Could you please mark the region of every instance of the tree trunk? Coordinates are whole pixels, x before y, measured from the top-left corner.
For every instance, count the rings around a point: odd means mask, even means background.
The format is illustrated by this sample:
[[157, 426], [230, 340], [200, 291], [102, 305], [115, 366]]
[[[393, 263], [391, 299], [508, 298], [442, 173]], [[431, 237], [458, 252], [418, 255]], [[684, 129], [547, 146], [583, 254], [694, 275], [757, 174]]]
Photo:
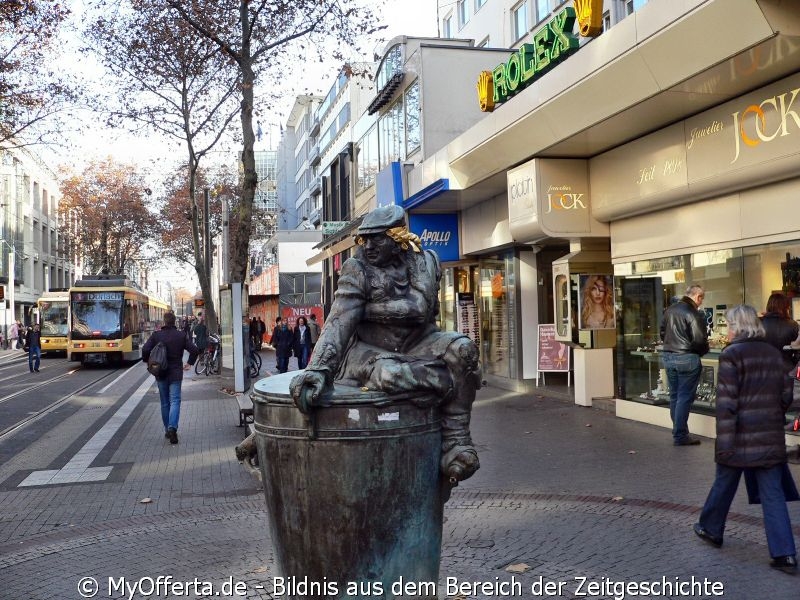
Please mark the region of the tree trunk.
[[110, 267], [108, 248], [108, 239], [109, 235], [107, 218], [106, 220], [105, 216], [102, 220], [100, 244], [101, 272], [105, 273], [109, 273]]
[[250, 42], [250, 23], [246, 0], [240, 0], [240, 19], [242, 30], [242, 46], [240, 64], [242, 75], [242, 89], [241, 116], [243, 139], [242, 163], [243, 171], [242, 197], [237, 207], [237, 224], [233, 239], [233, 251], [230, 264], [230, 272], [231, 282], [245, 283], [249, 261], [249, 245], [252, 228], [252, 217], [254, 200], [257, 183], [257, 175], [255, 166], [254, 149], [255, 138], [253, 128], [254, 87], [255, 77]]
[[[219, 333], [219, 326], [211, 289], [211, 284], [205, 258], [205, 245], [210, 241], [200, 239], [200, 214], [196, 198], [196, 179], [198, 163], [190, 149], [189, 186], [189, 191], [191, 202], [191, 226], [194, 255], [194, 264], [205, 303], [204, 312], [205, 320], [209, 333]], [[203, 219], [208, 219], [210, 215], [203, 215]]]

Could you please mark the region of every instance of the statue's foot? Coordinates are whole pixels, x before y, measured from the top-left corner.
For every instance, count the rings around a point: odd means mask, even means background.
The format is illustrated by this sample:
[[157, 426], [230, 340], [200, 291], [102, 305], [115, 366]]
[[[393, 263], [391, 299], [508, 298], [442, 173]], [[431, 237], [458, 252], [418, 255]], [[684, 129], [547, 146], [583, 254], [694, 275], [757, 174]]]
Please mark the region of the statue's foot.
[[471, 446], [455, 446], [443, 455], [441, 462], [441, 468], [443, 473], [453, 485], [470, 477], [479, 469], [480, 465], [476, 450]]

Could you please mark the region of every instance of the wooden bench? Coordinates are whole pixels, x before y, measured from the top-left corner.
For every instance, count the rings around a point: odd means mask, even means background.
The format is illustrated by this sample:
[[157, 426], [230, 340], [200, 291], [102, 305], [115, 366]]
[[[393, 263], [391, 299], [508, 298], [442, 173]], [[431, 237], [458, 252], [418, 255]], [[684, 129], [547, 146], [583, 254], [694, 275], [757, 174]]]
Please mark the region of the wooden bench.
[[254, 422], [253, 408], [253, 404], [248, 393], [236, 394], [237, 402], [239, 406], [239, 427], [243, 427]]

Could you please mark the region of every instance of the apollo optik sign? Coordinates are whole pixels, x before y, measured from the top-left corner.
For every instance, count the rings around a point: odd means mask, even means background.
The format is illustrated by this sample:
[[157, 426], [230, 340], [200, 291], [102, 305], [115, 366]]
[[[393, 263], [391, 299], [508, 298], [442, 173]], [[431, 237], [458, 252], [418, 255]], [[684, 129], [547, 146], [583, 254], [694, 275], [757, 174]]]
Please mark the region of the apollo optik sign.
[[577, 17], [579, 24], [579, 32], [582, 37], [594, 37], [602, 33], [602, 0], [574, 0], [573, 5], [566, 7], [560, 11], [532, 35], [532, 43], [525, 43], [503, 63], [496, 67], [491, 71], [481, 71], [477, 85], [480, 109], [485, 112], [492, 112], [496, 105], [504, 102], [530, 85], [557, 64], [579, 49], [579, 40], [573, 32], [574, 23]]
[[460, 259], [460, 252], [458, 232], [458, 215], [454, 213], [440, 214], [415, 214], [409, 214], [409, 229], [420, 237], [423, 248], [435, 251], [438, 255], [441, 261], [454, 261]]

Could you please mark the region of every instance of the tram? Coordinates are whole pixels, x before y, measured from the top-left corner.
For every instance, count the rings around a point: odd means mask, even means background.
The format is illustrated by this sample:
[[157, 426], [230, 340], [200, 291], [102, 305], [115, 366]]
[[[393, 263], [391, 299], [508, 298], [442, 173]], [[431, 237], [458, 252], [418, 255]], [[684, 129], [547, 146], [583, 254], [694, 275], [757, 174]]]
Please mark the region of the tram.
[[36, 309], [37, 313], [36, 320], [41, 326], [41, 349], [43, 353], [67, 353], [69, 294], [67, 288], [62, 289], [53, 289], [44, 293], [37, 301]]
[[86, 364], [120, 364], [124, 361], [141, 360], [141, 347], [163, 319], [163, 315], [170, 308], [167, 304], [143, 291], [137, 284], [120, 275], [97, 275], [77, 280], [69, 290], [69, 309], [70, 323], [67, 349], [69, 359]]

